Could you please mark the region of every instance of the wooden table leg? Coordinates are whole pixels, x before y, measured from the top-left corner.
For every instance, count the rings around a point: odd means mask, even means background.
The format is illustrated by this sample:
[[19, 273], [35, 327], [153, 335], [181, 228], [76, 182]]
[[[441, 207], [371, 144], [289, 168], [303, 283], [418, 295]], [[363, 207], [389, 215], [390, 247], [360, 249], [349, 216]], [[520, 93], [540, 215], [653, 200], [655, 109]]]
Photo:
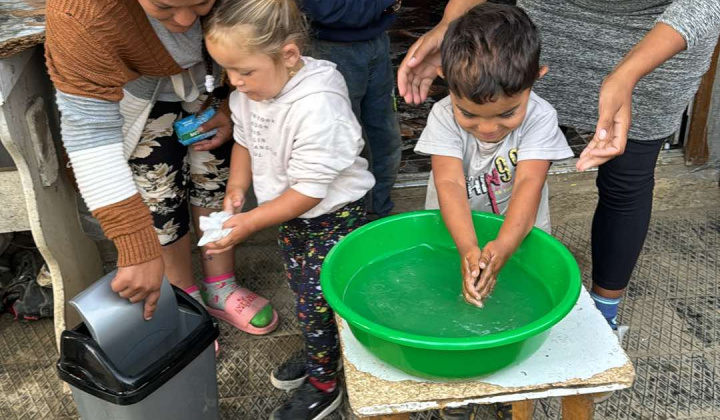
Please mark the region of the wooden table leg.
[[562, 398], [562, 418], [565, 420], [592, 420], [594, 415], [594, 404], [593, 395], [589, 394], [590, 395], [583, 395], [567, 396]]
[[385, 415], [370, 417], [369, 420], [409, 420], [410, 416], [410, 413], [400, 413], [396, 414]]
[[512, 420], [530, 420], [533, 418], [534, 410], [534, 400], [524, 400], [522, 401], [517, 401], [512, 403]]

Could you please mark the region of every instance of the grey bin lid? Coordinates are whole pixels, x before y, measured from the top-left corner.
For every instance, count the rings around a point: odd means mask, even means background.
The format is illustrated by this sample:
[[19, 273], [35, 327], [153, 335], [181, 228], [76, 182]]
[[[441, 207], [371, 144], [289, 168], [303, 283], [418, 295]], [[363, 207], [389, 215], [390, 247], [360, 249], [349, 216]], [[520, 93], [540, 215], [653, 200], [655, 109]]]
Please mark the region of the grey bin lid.
[[69, 304], [76, 309], [92, 337], [114, 365], [121, 371], [131, 370], [136, 372], [144, 367], [139, 365], [150, 363], [154, 360], [148, 360], [148, 354], [177, 329], [179, 321], [177, 301], [171, 286], [165, 277], [163, 281], [160, 296], [156, 310], [151, 320], [147, 321], [143, 318], [144, 301], [134, 304], [112, 291], [110, 284], [117, 274], [116, 269], [102, 278], [72, 299]]

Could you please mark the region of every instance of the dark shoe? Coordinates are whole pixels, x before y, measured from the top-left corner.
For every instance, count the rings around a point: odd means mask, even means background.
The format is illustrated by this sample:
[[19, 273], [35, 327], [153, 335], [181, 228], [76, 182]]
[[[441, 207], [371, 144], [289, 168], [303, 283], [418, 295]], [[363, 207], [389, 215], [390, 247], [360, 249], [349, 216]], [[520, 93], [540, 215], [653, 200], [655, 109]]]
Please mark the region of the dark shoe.
[[[278, 389], [286, 391], [290, 391], [299, 388], [308, 376], [305, 369], [306, 358], [306, 354], [304, 349], [298, 351], [293, 354], [282, 364], [273, 370], [270, 379], [273, 386]], [[342, 370], [342, 360], [339, 360], [337, 370], [338, 372]]]
[[36, 280], [43, 263], [42, 257], [35, 251], [22, 251], [14, 255], [12, 263], [14, 275], [11, 279], [6, 279], [0, 287], [2, 294], [0, 298], [0, 305], [15, 315], [15, 319], [32, 320], [53, 316], [53, 298], [52, 289], [39, 286]]
[[275, 388], [287, 391], [293, 390], [301, 386], [308, 376], [306, 372], [305, 363], [305, 350], [304, 349], [294, 353], [282, 364], [272, 371], [270, 379], [272, 384]]
[[283, 405], [272, 412], [269, 420], [319, 420], [324, 418], [334, 412], [342, 404], [342, 396], [341, 387], [337, 386], [334, 391], [327, 393], [320, 391], [312, 385], [306, 380], [302, 384], [292, 395], [290, 399]]
[[471, 404], [465, 407], [451, 408], [446, 408], [441, 411], [440, 415], [443, 420], [474, 420], [479, 418], [479, 410], [480, 406], [476, 404]]

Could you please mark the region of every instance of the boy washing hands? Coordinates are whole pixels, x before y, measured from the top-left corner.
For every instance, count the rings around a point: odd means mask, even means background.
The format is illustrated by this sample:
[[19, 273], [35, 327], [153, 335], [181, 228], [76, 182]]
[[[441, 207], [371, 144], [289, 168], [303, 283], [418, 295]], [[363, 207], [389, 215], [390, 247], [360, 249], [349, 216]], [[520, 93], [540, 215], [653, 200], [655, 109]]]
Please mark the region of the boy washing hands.
[[[426, 209], [440, 209], [443, 219], [458, 249], [462, 260], [463, 296], [470, 303], [482, 308], [483, 300], [493, 291], [498, 274], [534, 225], [550, 233], [547, 173], [552, 162], [572, 157], [572, 152], [558, 126], [556, 112], [550, 104], [532, 92], [533, 83], [547, 72], [547, 67], [540, 67], [540, 37], [534, 25], [523, 10], [514, 6], [486, 3], [473, 8], [450, 25], [441, 47], [442, 67], [438, 71], [448, 84], [451, 94], [434, 105], [426, 126], [415, 148], [415, 152], [432, 156], [432, 172], [426, 198]], [[479, 248], [470, 211], [482, 211], [505, 215], [505, 219], [496, 239]]]

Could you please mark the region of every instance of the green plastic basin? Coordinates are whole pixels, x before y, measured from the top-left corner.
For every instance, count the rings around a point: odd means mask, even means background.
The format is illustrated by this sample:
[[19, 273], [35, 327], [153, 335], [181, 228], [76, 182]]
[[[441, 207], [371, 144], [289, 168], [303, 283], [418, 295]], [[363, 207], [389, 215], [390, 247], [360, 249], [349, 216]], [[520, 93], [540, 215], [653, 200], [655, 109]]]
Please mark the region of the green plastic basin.
[[[460, 257], [438, 211], [419, 211], [392, 216], [369, 224], [353, 232], [337, 244], [326, 257], [321, 276], [321, 284], [328, 303], [349, 325], [354, 335], [368, 350], [387, 363], [413, 375], [429, 378], [470, 378], [496, 371], [531, 354], [543, 341], [547, 330], [567, 315], [577, 301], [581, 285], [580, 271], [571, 253], [557, 240], [539, 229], [533, 229], [499, 275], [496, 288], [483, 308], [476, 308], [464, 302], [461, 295]], [[480, 246], [495, 238], [503, 221], [501, 216], [474, 212], [473, 219]]]

